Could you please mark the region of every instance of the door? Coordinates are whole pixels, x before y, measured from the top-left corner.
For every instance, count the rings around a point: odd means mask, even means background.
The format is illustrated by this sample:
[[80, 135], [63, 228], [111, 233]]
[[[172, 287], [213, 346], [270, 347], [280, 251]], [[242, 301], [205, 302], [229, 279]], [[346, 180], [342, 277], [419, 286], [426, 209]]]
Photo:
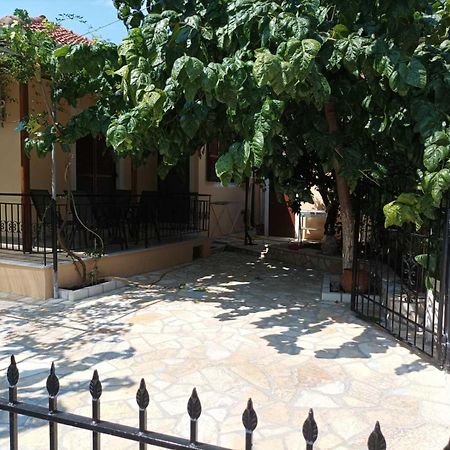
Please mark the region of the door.
[[91, 136], [87, 136], [78, 140], [76, 144], [76, 167], [77, 189], [79, 191], [96, 194], [107, 194], [115, 192], [116, 184], [116, 166], [112, 150], [106, 146], [105, 138], [94, 138]]
[[287, 205], [288, 196], [284, 196], [284, 201], [280, 203], [275, 192], [270, 189], [269, 204], [269, 236], [288, 237], [295, 237], [295, 216], [291, 209]]
[[160, 223], [175, 223], [182, 228], [184, 226], [188, 226], [191, 212], [193, 207], [190, 192], [190, 161], [188, 157], [186, 160], [181, 162], [171, 170], [165, 179], [158, 179], [158, 189], [160, 199], [158, 211]]
[[190, 160], [188, 157], [186, 160], [181, 162], [175, 167], [171, 170], [165, 179], [158, 178], [158, 192], [166, 194], [188, 194], [190, 191]]

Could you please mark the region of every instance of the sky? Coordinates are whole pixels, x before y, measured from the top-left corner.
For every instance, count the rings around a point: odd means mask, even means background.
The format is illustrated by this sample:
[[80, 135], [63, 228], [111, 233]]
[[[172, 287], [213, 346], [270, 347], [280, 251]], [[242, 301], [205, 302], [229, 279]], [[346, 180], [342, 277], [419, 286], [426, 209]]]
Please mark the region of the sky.
[[55, 20], [59, 14], [73, 14], [81, 16], [88, 23], [81, 23], [77, 20], [65, 20], [61, 25], [89, 38], [96, 36], [117, 43], [119, 43], [126, 34], [126, 29], [122, 22], [118, 21], [116, 11], [111, 0], [0, 0], [0, 17], [7, 15], [12, 15], [15, 9], [26, 9], [31, 16], [37, 16], [44, 15], [50, 20]]

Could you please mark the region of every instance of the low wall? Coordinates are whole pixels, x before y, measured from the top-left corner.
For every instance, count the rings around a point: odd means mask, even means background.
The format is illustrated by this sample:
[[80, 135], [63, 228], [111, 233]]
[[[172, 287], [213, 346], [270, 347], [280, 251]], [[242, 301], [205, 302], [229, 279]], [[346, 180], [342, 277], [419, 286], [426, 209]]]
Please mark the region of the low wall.
[[42, 299], [52, 297], [53, 289], [53, 270], [51, 266], [45, 267], [31, 263], [17, 262], [12, 263], [7, 260], [0, 260], [0, 291], [5, 292], [9, 292], [27, 297]]
[[266, 258], [280, 261], [306, 268], [337, 274], [342, 274], [342, 258], [338, 256], [323, 255], [320, 251], [306, 249], [294, 250], [289, 249], [283, 246], [271, 245], [267, 251]]
[[[197, 257], [207, 257], [210, 253], [210, 238], [197, 238], [153, 247], [146, 249], [118, 252], [110, 255], [105, 255], [97, 261], [97, 275], [98, 279], [119, 276], [124, 277], [172, 267], [190, 262]], [[38, 299], [46, 299], [53, 297], [53, 269], [51, 265], [45, 267], [30, 263], [12, 262], [3, 259], [0, 263], [0, 291], [9, 292]], [[73, 263], [66, 262], [59, 265], [59, 285], [63, 288], [69, 288], [81, 284], [81, 279]], [[95, 261], [91, 258], [85, 260], [88, 273], [95, 267]]]

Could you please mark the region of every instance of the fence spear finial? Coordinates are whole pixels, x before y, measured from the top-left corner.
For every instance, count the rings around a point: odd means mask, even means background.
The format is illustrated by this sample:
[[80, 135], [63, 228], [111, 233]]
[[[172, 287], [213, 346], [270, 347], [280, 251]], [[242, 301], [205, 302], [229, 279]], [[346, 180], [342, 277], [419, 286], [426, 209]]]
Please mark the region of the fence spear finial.
[[142, 377], [139, 388], [136, 394], [136, 400], [138, 405], [141, 410], [143, 410], [147, 408], [149, 404], [149, 394], [146, 388], [145, 380]]
[[385, 439], [381, 431], [379, 422], [377, 421], [374, 429], [370, 435], [368, 439], [368, 449], [371, 450], [386, 450], [386, 447], [387, 448]]
[[318, 427], [314, 417], [313, 409], [310, 409], [307, 418], [304, 422], [302, 432], [307, 445], [311, 447], [311, 449], [318, 437]]
[[7, 370], [7, 376], [8, 382], [10, 387], [13, 387], [17, 385], [19, 380], [19, 372], [16, 363], [14, 355], [11, 355], [11, 362]]
[[60, 388], [59, 380], [55, 372], [55, 367], [54, 362], [52, 362], [49, 376], [48, 376], [46, 385], [48, 393], [50, 397], [53, 397], [57, 396]]
[[99, 378], [98, 371], [94, 370], [93, 376], [90, 382], [89, 389], [91, 395], [93, 400], [97, 400], [101, 397], [102, 393], [102, 386], [101, 382]]
[[193, 388], [193, 390], [188, 402], [187, 408], [188, 412], [189, 415], [192, 420], [198, 420], [201, 414], [202, 410], [201, 403], [197, 393], [196, 388]]
[[247, 403], [247, 407], [244, 411], [242, 418], [242, 422], [246, 430], [252, 432], [256, 429], [258, 421], [256, 412], [255, 411], [253, 407], [253, 403], [251, 398], [250, 398]]

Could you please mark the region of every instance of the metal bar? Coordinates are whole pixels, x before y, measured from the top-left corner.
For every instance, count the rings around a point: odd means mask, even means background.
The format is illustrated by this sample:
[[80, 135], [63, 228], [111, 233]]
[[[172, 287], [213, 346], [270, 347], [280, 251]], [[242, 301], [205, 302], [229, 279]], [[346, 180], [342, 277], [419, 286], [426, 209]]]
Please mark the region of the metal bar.
[[[98, 399], [93, 399], [92, 402], [92, 421], [97, 424], [100, 420], [100, 400]], [[93, 445], [93, 450], [100, 450], [100, 440], [101, 434], [98, 432], [94, 431], [92, 436], [93, 440], [92, 439]]]
[[[10, 446], [10, 450], [18, 450], [18, 425], [17, 414], [11, 410], [9, 413], [9, 424]], [[9, 404], [13, 405], [17, 404], [17, 386], [15, 385], [9, 387]]]
[[141, 442], [163, 448], [175, 450], [232, 450], [232, 449], [201, 443], [191, 444], [189, 440], [159, 433], [148, 431], [142, 433], [139, 429], [106, 421], [93, 422], [91, 418], [64, 412], [58, 411], [51, 415], [48, 414], [48, 409], [43, 407], [20, 402], [15, 405], [10, 403], [7, 399], [0, 397], [0, 410], [11, 412], [17, 414], [57, 423], [102, 434], [106, 434], [136, 442]]
[[198, 423], [197, 419], [191, 419], [190, 422], [190, 442], [193, 444], [197, 443], [198, 439]]
[[246, 430], [245, 437], [245, 450], [252, 450], [253, 444], [253, 432], [248, 430]]
[[448, 308], [449, 294], [449, 261], [450, 241], [449, 237], [450, 229], [450, 210], [447, 206], [447, 211], [444, 229], [443, 244], [442, 250], [443, 254], [442, 259], [441, 282], [440, 287], [440, 299], [438, 315], [438, 327], [439, 333], [437, 345], [438, 357], [440, 363], [444, 366], [446, 363], [447, 351], [444, 351], [444, 345], [448, 350], [448, 337], [447, 330], [444, 329], [444, 315], [450, 308]]
[[[139, 412], [139, 429], [141, 433], [145, 433], [146, 432], [147, 424], [147, 413], [146, 409], [140, 409]], [[146, 450], [147, 448], [147, 444], [142, 442], [139, 445], [139, 450]]]
[[446, 226], [444, 228], [445, 236], [444, 234], [445, 243], [444, 250], [445, 258], [444, 272], [445, 288], [444, 295], [445, 303], [443, 305], [444, 334], [445, 338], [445, 363], [444, 367], [447, 372], [450, 372], [450, 347], [449, 343], [450, 335], [450, 309], [449, 305], [450, 293], [450, 204], [447, 204]]
[[357, 197], [355, 217], [356, 217], [354, 228], [353, 256], [352, 269], [352, 279], [351, 302], [351, 310], [356, 312], [356, 297], [358, 294], [356, 287], [357, 287], [357, 276], [359, 261], [358, 262], [359, 254], [359, 238], [361, 217], [360, 202], [359, 194]]
[[[49, 421], [49, 424], [50, 450], [57, 450], [58, 446], [58, 432], [57, 423], [53, 422], [54, 421]], [[57, 398], [56, 396], [54, 397], [49, 397], [49, 414], [53, 414], [57, 412]]]
[[9, 241], [8, 236], [9, 238], [9, 234], [8, 211], [8, 204], [5, 204], [5, 245], [7, 250], [9, 245], [8, 246]]
[[[0, 248], [4, 249], [3, 244], [3, 236], [4, 232], [6, 229], [6, 222], [5, 222], [3, 217], [4, 217], [3, 211], [4, 203], [0, 203]], [[4, 223], [4, 227], [3, 225]]]

